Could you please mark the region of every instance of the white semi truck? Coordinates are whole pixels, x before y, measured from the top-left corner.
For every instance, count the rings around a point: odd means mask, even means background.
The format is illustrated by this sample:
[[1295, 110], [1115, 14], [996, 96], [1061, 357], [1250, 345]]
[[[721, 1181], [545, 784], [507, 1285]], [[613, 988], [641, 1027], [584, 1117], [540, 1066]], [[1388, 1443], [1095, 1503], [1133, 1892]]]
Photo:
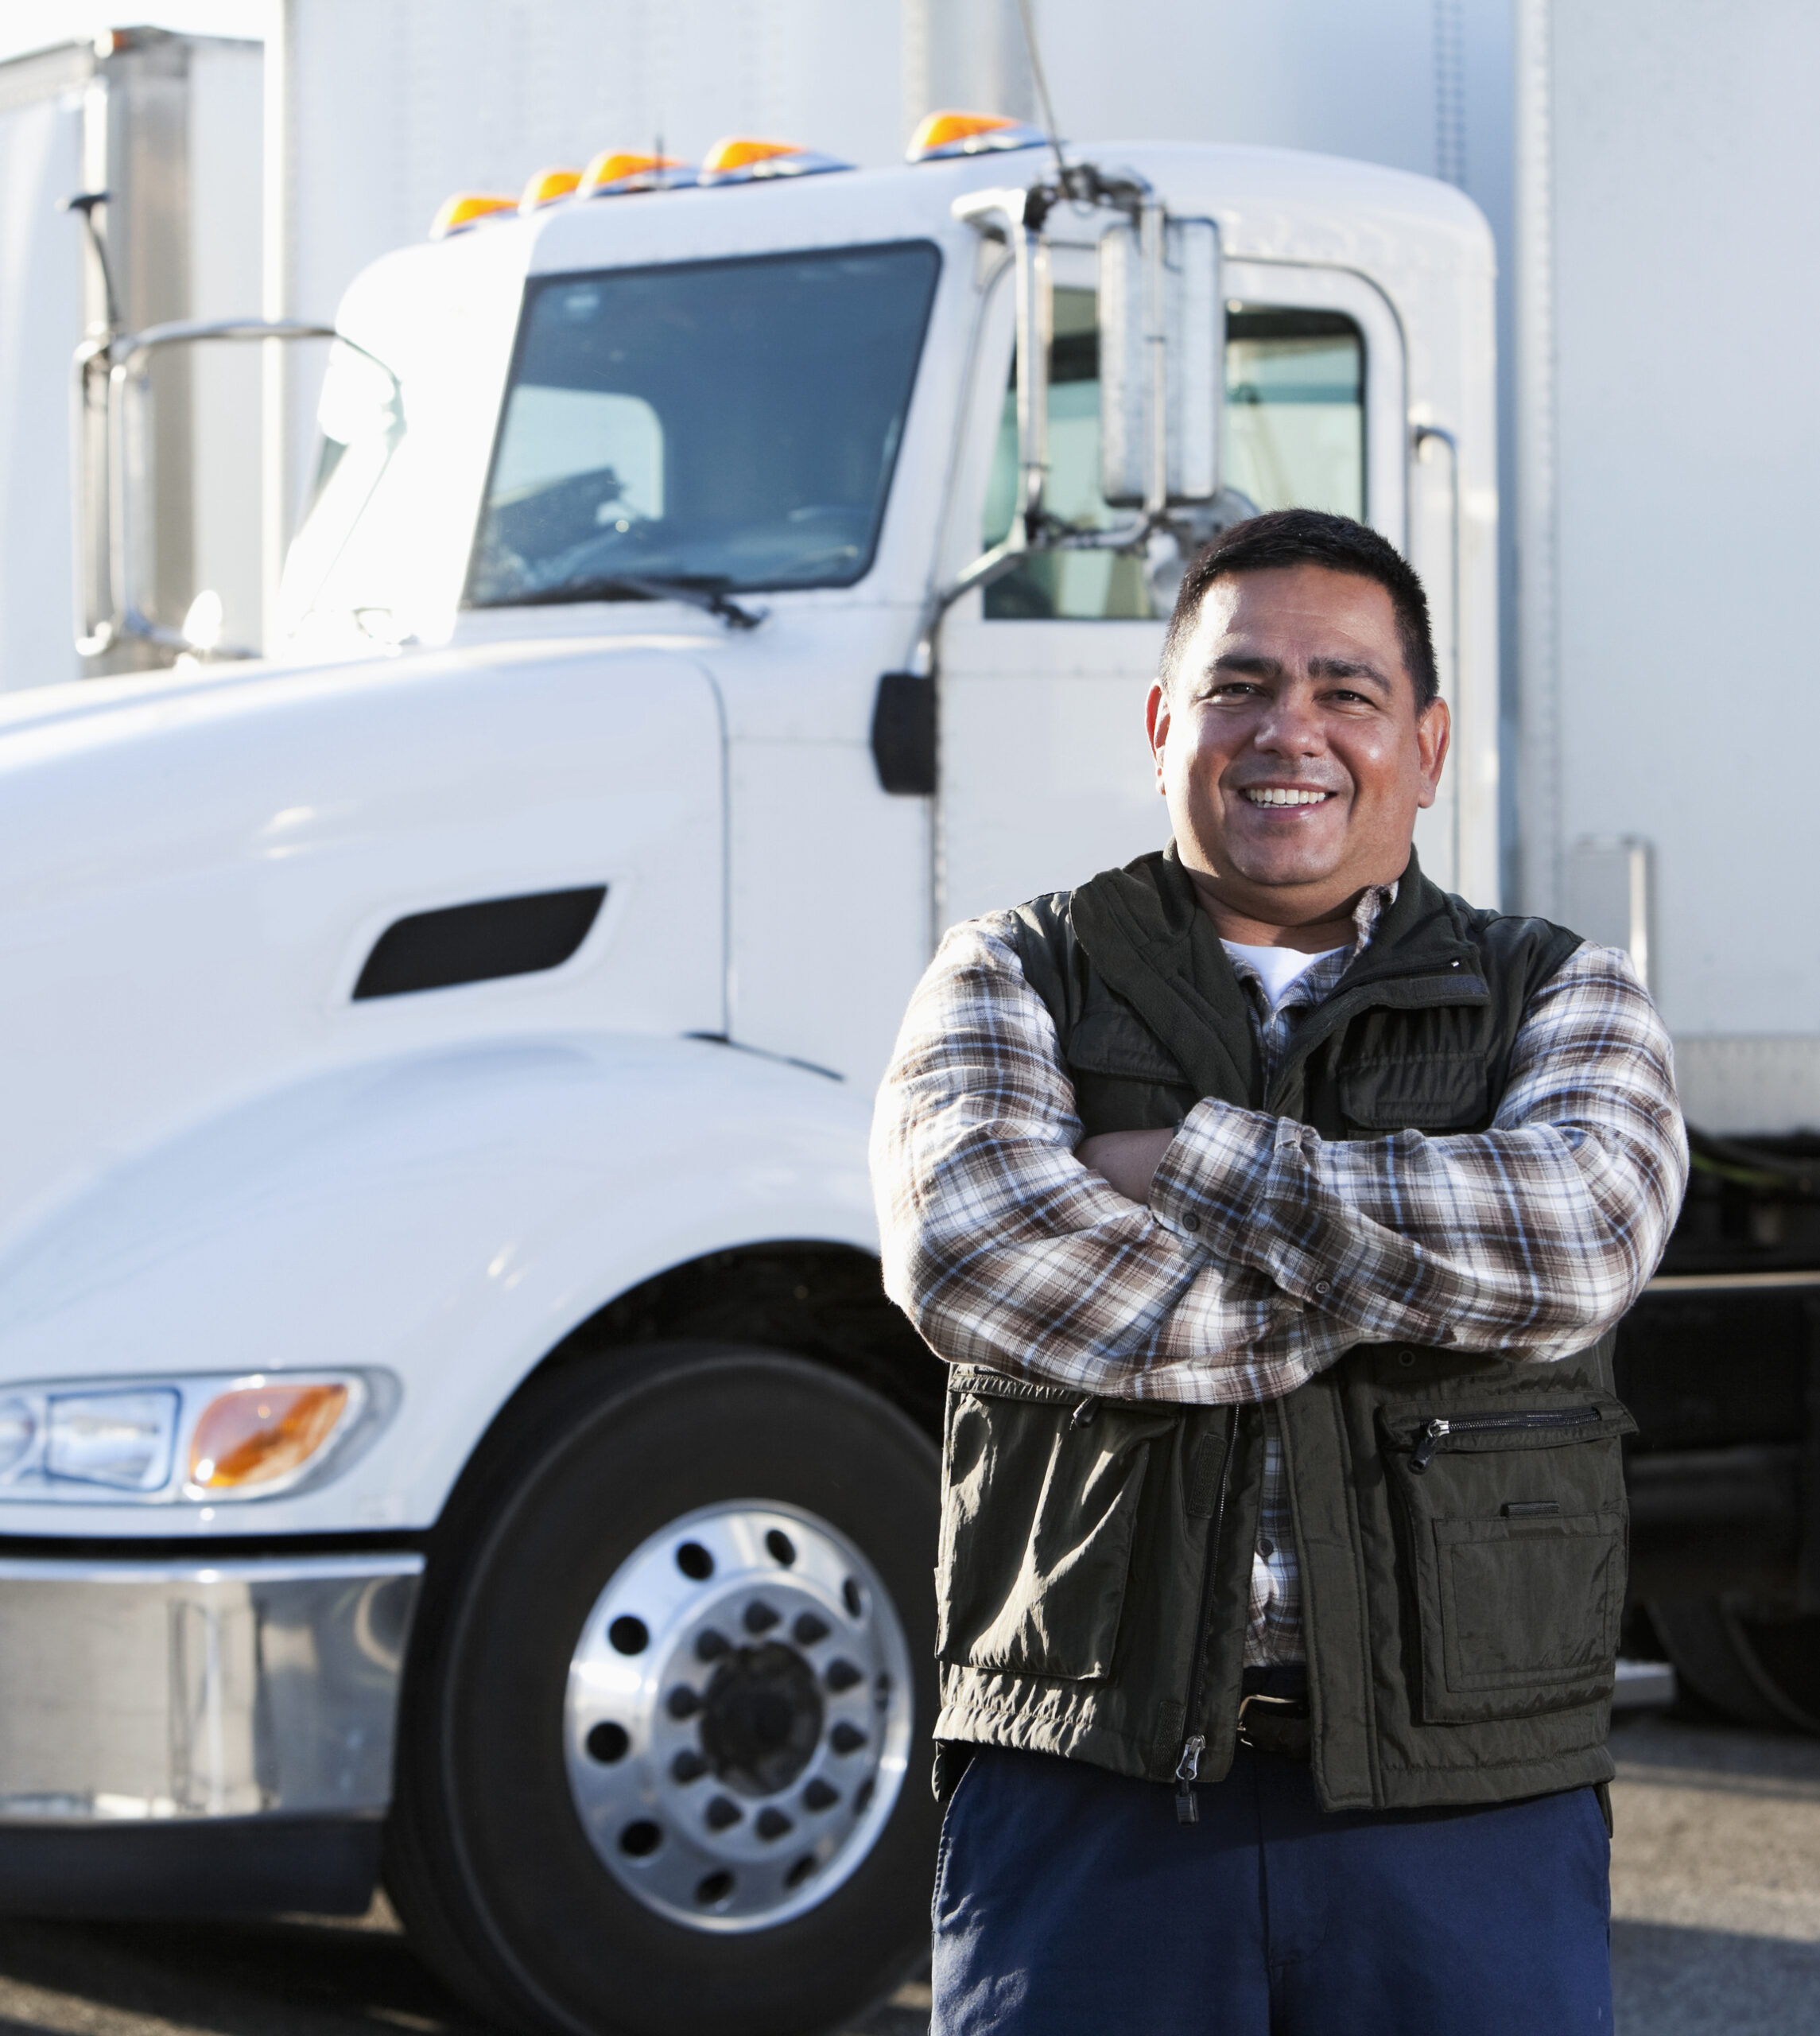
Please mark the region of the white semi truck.
[[[733, 142], [692, 170], [623, 154], [445, 214], [440, 235], [370, 267], [340, 309], [312, 495], [284, 574], [277, 655], [38, 688], [0, 702], [0, 1902], [64, 1914], [363, 1906], [380, 1872], [418, 1944], [479, 2009], [521, 2028], [797, 2036], [887, 1988], [923, 1936], [935, 1813], [926, 1785], [941, 1369], [881, 1294], [864, 1154], [871, 1094], [908, 993], [944, 924], [1143, 852], [1161, 837], [1140, 717], [1182, 553], [1246, 507], [1305, 502], [1365, 517], [1407, 549], [1433, 589], [1457, 764], [1418, 838], [1426, 868], [1480, 896], [1496, 888], [1494, 265], [1483, 218], [1453, 188], [1406, 174], [1271, 150], [1154, 146], [1051, 151], [1026, 129], [958, 119], [926, 130], [905, 167], [858, 173], [805, 150]], [[192, 334], [120, 334], [87, 357], [98, 607], [84, 627], [130, 639], [157, 618], [141, 580], [160, 360]]]

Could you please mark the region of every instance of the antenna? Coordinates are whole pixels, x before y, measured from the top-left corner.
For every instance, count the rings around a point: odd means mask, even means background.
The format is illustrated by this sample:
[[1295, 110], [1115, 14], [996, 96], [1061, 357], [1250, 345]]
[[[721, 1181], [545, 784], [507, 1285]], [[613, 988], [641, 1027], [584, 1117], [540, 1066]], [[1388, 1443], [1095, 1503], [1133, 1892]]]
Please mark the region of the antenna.
[[1019, 12], [1038, 101], [1048, 138], [1055, 157], [1058, 181], [1066, 188], [1068, 180], [1067, 170], [1041, 56], [1034, 15], [1033, 0], [1018, 0]]

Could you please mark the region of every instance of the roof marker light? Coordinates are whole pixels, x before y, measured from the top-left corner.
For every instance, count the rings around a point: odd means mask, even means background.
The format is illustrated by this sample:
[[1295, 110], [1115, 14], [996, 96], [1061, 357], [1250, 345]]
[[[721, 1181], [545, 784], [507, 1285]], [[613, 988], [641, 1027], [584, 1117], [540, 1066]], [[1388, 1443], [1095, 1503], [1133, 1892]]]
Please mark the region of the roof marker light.
[[603, 150], [591, 160], [583, 173], [576, 195], [582, 198], [620, 195], [634, 192], [690, 186], [697, 181], [694, 169], [680, 161], [658, 155]]
[[518, 200], [509, 196], [472, 192], [453, 194], [444, 202], [433, 219], [429, 237], [436, 240], [469, 228], [482, 220], [503, 213], [516, 213]]
[[716, 144], [703, 161], [700, 181], [704, 185], [749, 182], [849, 169], [852, 164], [794, 144], [730, 135]]
[[518, 202], [520, 213], [529, 214], [567, 196], [574, 192], [581, 181], [580, 173], [564, 169], [553, 168], [537, 171], [528, 181]]
[[906, 161], [914, 163], [1046, 145], [1047, 138], [1039, 128], [1003, 116], [938, 110], [928, 115], [915, 130], [906, 151]]

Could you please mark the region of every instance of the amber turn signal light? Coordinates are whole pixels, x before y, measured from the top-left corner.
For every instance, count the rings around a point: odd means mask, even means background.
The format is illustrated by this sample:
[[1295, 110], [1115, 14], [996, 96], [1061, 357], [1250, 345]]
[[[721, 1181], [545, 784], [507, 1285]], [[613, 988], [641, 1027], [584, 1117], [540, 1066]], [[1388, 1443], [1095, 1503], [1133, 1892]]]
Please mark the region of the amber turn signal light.
[[246, 1487], [274, 1482], [303, 1468], [328, 1443], [348, 1405], [349, 1387], [340, 1382], [238, 1388], [218, 1396], [205, 1408], [193, 1432], [188, 1459], [191, 1486], [205, 1490]]

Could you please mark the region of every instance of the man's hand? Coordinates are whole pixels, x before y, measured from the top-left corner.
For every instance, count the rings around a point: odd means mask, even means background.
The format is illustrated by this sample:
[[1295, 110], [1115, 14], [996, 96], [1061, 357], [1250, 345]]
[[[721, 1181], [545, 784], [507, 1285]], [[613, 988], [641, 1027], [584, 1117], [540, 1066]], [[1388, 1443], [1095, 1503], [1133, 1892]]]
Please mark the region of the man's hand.
[[1082, 1164], [1101, 1175], [1114, 1189], [1136, 1203], [1147, 1203], [1154, 1173], [1176, 1135], [1172, 1129], [1127, 1131], [1102, 1133], [1085, 1139], [1075, 1152]]

